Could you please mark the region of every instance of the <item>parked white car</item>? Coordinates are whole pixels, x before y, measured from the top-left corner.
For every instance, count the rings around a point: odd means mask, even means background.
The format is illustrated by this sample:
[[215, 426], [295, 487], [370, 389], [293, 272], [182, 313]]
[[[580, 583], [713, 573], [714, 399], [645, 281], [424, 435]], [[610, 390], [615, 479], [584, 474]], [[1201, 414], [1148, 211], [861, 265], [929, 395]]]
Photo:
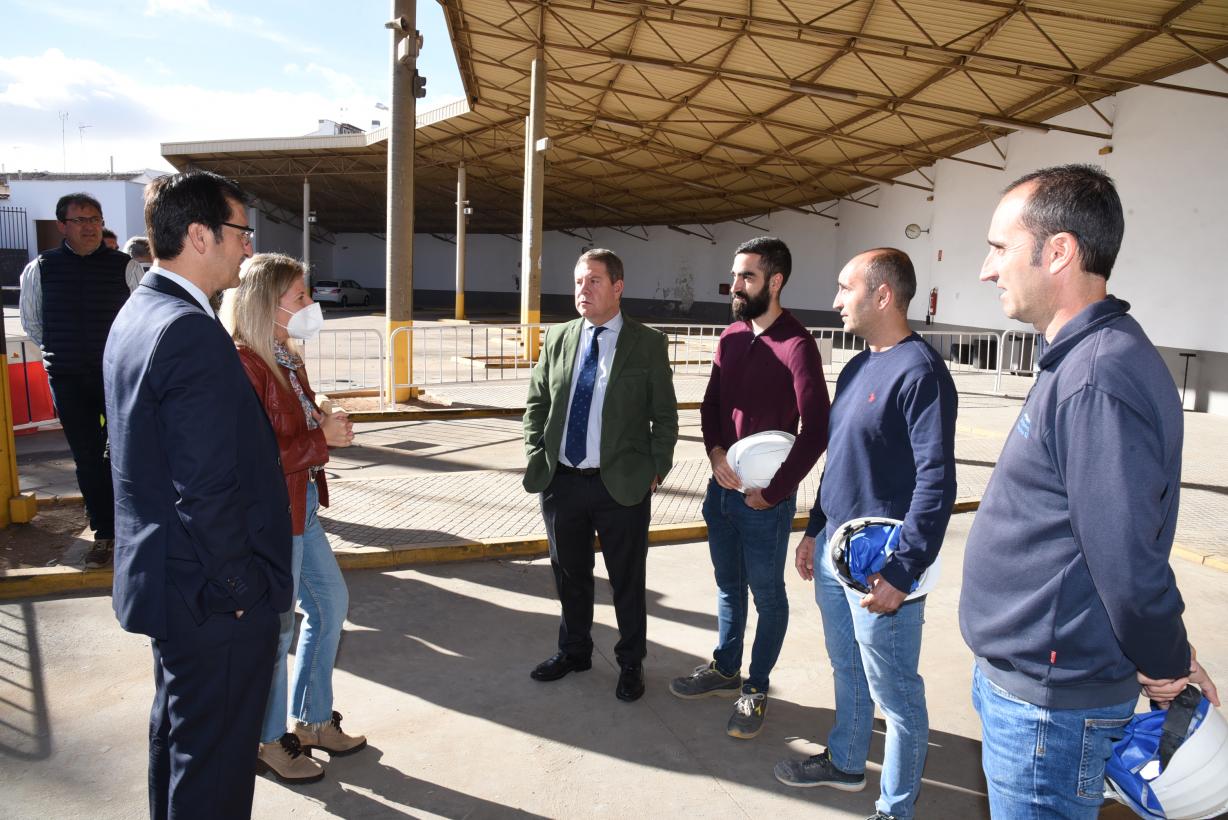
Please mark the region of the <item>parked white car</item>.
[[312, 288], [312, 299], [317, 302], [337, 304], [343, 308], [353, 304], [366, 306], [370, 304], [371, 298], [370, 293], [352, 280], [318, 280]]

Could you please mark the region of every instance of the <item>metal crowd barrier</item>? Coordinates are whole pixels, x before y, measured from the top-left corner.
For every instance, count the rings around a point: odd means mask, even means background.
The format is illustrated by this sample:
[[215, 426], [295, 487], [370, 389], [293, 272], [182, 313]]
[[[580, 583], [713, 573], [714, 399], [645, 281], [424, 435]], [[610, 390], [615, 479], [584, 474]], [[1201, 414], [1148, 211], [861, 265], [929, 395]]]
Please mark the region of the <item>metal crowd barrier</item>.
[[384, 409], [384, 368], [386, 360], [383, 333], [374, 329], [324, 329], [314, 339], [303, 345], [302, 356], [312, 385], [316, 392], [325, 394], [357, 390], [377, 390], [380, 410]]
[[994, 388], [995, 392], [1000, 392], [1002, 377], [1004, 370], [1013, 375], [1032, 376], [1036, 373], [1040, 334], [1033, 331], [1008, 330], [1002, 333], [1000, 350], [1004, 352], [999, 359]]
[[527, 352], [533, 334], [543, 335], [549, 324], [470, 325], [408, 326], [395, 329], [388, 340], [388, 350], [399, 349], [408, 341], [412, 355], [413, 370], [408, 376], [409, 382], [393, 384], [394, 389], [442, 384], [525, 379], [534, 365]]
[[[323, 394], [335, 390], [378, 389], [379, 405], [383, 409], [387, 352], [409, 344], [414, 367], [406, 382], [399, 378], [393, 389], [420, 388], [431, 385], [515, 381], [526, 378], [536, 362], [528, 354], [551, 324], [441, 325], [416, 325], [395, 329], [385, 344], [381, 330], [325, 330], [307, 346], [304, 357], [313, 383]], [[1012, 329], [1001, 333], [963, 333], [946, 330], [926, 330], [919, 333], [940, 354], [952, 373], [969, 373], [995, 376], [994, 392], [1001, 392], [1002, 373], [1033, 374], [1036, 334]], [[669, 338], [669, 357], [676, 374], [705, 374], [710, 371], [717, 342], [726, 325], [708, 324], [652, 324]], [[867, 346], [866, 341], [839, 328], [809, 328], [828, 376], [833, 376]]]

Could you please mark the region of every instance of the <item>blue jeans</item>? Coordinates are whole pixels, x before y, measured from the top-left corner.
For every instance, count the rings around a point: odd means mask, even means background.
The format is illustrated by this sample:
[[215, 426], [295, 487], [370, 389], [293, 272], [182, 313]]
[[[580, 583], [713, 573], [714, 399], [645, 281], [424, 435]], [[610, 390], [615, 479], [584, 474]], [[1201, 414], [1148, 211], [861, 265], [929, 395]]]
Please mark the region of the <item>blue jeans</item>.
[[261, 738], [261, 742], [274, 742], [286, 732], [287, 715], [306, 723], [321, 723], [331, 718], [333, 703], [332, 674], [343, 625], [348, 609], [348, 590], [325, 533], [318, 519], [318, 492], [315, 482], [309, 482], [307, 490], [307, 511], [303, 536], [293, 536], [293, 554], [294, 596], [305, 615], [297, 649], [293, 678], [293, 693], [289, 709], [287, 705], [287, 655], [293, 636], [295, 617], [294, 609], [282, 614], [277, 656]]
[[748, 506], [742, 493], [721, 488], [713, 478], [709, 483], [703, 507], [718, 594], [719, 637], [714, 657], [718, 671], [726, 675], [737, 674], [741, 669], [744, 635], [748, 612], [748, 590], [753, 593], [757, 616], [757, 624], [748, 676], [743, 688], [767, 693], [770, 673], [779, 656], [788, 624], [788, 605], [783, 574], [796, 503], [795, 494], [766, 510], [756, 510]]
[[982, 763], [988, 787], [991, 814], [995, 820], [1047, 820], [1051, 818], [1095, 820], [1103, 802], [1105, 764], [1112, 751], [1112, 744], [1124, 735], [1124, 726], [1132, 718], [1138, 699], [1106, 707], [1083, 709], [1049, 709], [1022, 701], [985, 677], [978, 666], [974, 669], [972, 691], [974, 705], [982, 722]]
[[835, 682], [836, 718], [826, 744], [834, 766], [853, 775], [864, 773], [868, 755], [876, 703], [886, 717], [887, 731], [877, 810], [904, 820], [912, 819], [926, 757], [929, 727], [923, 680], [918, 672], [925, 599], [909, 600], [891, 615], [877, 615], [859, 606], [861, 594], [848, 591], [836, 578], [822, 553], [827, 541], [816, 545], [815, 570], [815, 593], [823, 623], [825, 643]]

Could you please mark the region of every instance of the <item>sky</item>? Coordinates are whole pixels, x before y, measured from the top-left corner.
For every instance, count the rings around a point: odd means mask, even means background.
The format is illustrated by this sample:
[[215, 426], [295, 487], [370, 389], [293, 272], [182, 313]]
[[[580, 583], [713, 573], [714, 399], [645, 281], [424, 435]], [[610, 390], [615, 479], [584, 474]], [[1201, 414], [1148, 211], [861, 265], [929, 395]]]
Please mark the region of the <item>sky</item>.
[[[303, 135], [316, 131], [320, 119], [340, 120], [369, 130], [372, 120], [388, 121], [388, 112], [376, 106], [389, 104], [391, 35], [383, 24], [392, 16], [390, 0], [259, 0], [105, 0], [89, 3], [72, 0], [2, 0], [0, 24], [0, 172], [33, 171], [105, 172], [114, 164], [115, 171], [172, 168], [160, 157], [160, 142]], [[425, 39], [417, 67], [427, 78], [427, 98], [419, 101], [419, 111], [456, 100], [464, 95], [440, 5], [432, 0], [419, 0], [417, 26]]]

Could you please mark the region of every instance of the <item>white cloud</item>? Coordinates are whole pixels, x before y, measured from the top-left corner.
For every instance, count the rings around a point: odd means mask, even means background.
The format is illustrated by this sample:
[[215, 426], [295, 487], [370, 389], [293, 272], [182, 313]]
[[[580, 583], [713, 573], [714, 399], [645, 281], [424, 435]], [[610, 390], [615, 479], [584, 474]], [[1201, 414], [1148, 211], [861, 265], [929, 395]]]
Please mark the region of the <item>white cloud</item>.
[[145, 14], [152, 17], [165, 16], [179, 16], [215, 25], [269, 41], [298, 52], [308, 54], [321, 54], [317, 47], [307, 45], [272, 28], [260, 17], [236, 13], [213, 5], [209, 0], [147, 0]]
[[[302, 70], [321, 79], [317, 89], [304, 93], [273, 89], [219, 90], [173, 81], [141, 67], [132, 75], [87, 59], [70, 57], [55, 48], [35, 57], [0, 58], [0, 159], [8, 170], [63, 169], [62, 153], [67, 153], [69, 170], [100, 170], [113, 155], [117, 169], [140, 168], [160, 163], [159, 143], [215, 139], [299, 135], [314, 131], [319, 118], [340, 118], [343, 112], [372, 111], [376, 99], [363, 93], [358, 83], [341, 72], [312, 64]], [[59, 112], [67, 112], [70, 118], [62, 130]], [[79, 133], [79, 125], [91, 126]]]

